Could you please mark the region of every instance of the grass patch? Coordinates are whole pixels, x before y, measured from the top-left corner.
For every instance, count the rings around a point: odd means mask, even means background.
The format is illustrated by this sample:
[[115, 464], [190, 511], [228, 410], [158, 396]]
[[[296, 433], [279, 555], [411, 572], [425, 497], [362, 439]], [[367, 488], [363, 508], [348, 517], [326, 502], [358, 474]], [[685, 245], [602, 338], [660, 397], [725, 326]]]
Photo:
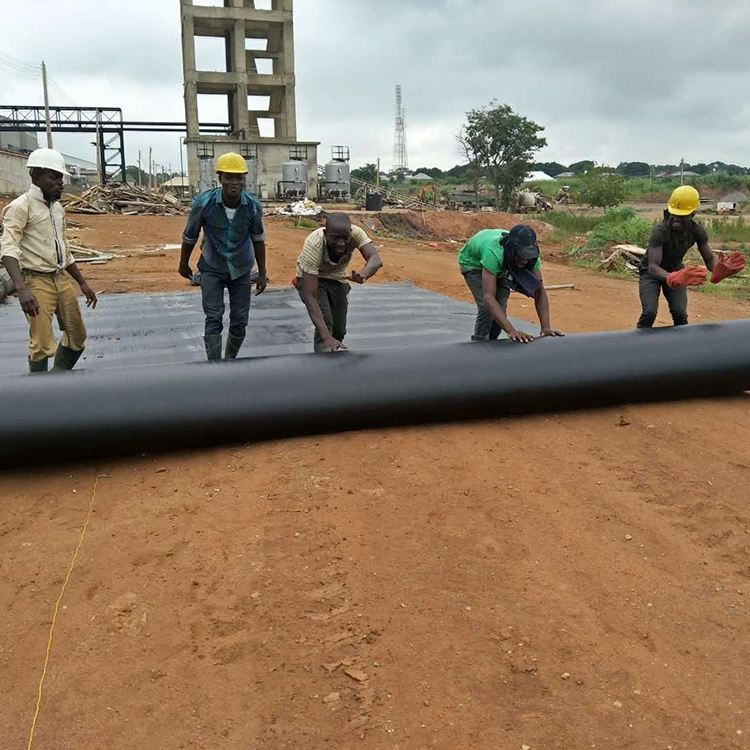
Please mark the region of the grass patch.
[[623, 220], [612, 223], [606, 222], [599, 225], [589, 233], [586, 248], [590, 250], [603, 250], [611, 243], [630, 244], [643, 247], [647, 244], [652, 225], [647, 221], [634, 215]]
[[637, 216], [631, 207], [622, 207], [607, 211], [601, 216], [586, 216], [560, 212], [549, 212], [543, 219], [557, 228], [550, 238], [553, 242], [563, 243], [573, 236], [588, 235], [586, 250], [600, 250], [613, 242], [645, 246], [652, 226], [649, 222]]
[[736, 220], [715, 218], [702, 222], [709, 234], [709, 240], [740, 243], [750, 242], [750, 226], [745, 220], [743, 216], [739, 216]]
[[310, 219], [299, 217], [301, 218], [295, 218], [294, 222], [296, 228], [315, 229], [319, 229], [321, 226], [320, 222], [317, 222]]

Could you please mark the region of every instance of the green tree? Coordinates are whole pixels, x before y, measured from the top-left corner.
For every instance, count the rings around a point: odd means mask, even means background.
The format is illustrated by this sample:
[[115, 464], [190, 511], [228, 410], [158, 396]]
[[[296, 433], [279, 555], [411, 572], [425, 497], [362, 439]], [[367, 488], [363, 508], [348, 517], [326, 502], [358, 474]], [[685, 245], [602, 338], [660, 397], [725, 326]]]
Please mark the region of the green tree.
[[574, 172], [577, 175], [588, 171], [594, 169], [596, 165], [594, 161], [585, 160], [574, 163], [570, 165], [568, 171]]
[[414, 169], [414, 174], [424, 173], [436, 180], [441, 179], [445, 177], [445, 173], [439, 168], [433, 168], [421, 167], [415, 170]]
[[617, 172], [627, 177], [646, 177], [650, 176], [650, 164], [643, 162], [623, 162], [618, 165]]
[[467, 126], [462, 126], [456, 136], [456, 141], [460, 152], [467, 160], [471, 169], [471, 176], [475, 202], [475, 209], [479, 212], [479, 196], [482, 166], [484, 162], [484, 140], [478, 129], [472, 129]]
[[497, 209], [509, 207], [512, 192], [520, 187], [533, 165], [533, 156], [540, 149], [547, 145], [547, 140], [538, 134], [545, 129], [536, 123], [514, 112], [511, 107], [493, 100], [488, 106], [467, 112], [467, 122], [462, 130], [463, 139], [469, 144], [477, 161], [485, 166], [489, 178], [495, 189], [495, 203]]
[[568, 168], [561, 164], [556, 162], [537, 162], [532, 165], [532, 169], [535, 171], [541, 171], [553, 177], [557, 177], [560, 173], [568, 171]]
[[350, 177], [370, 183], [375, 183], [377, 178], [377, 164], [366, 164], [365, 166], [352, 170]]
[[599, 207], [605, 209], [617, 207], [627, 198], [627, 181], [625, 177], [619, 174], [609, 173], [604, 173], [599, 169], [593, 169], [582, 179], [582, 197], [584, 202], [591, 207]]

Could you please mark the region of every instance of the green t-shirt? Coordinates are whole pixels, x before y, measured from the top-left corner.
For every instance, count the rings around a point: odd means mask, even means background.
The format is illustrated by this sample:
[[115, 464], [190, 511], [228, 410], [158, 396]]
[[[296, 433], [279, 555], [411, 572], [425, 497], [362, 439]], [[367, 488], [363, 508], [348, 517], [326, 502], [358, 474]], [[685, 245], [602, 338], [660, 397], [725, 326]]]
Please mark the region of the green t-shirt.
[[[509, 233], [501, 229], [486, 229], [478, 232], [465, 244], [458, 254], [458, 263], [462, 271], [486, 269], [496, 276], [503, 276], [504, 249], [500, 243], [500, 239]], [[535, 272], [541, 268], [541, 260], [539, 257], [531, 270]]]

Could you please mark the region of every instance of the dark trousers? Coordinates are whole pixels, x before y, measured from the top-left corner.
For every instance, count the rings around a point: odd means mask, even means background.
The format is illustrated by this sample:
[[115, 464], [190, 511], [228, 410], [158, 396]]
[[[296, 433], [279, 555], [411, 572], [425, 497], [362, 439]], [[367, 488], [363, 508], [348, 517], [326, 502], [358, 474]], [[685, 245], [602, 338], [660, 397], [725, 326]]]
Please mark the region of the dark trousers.
[[[318, 278], [317, 300], [322, 313], [325, 324], [332, 336], [342, 343], [346, 335], [348, 307], [348, 297], [351, 286], [347, 283], [328, 279]], [[323, 352], [324, 342], [316, 328], [314, 334], [314, 351]]]
[[229, 331], [230, 335], [240, 339], [244, 339], [248, 322], [251, 303], [251, 272], [233, 280], [228, 272], [218, 271], [204, 264], [201, 259], [198, 265], [201, 274], [200, 281], [205, 322], [205, 335], [221, 335], [223, 330], [223, 318], [225, 310], [224, 289], [228, 289], [230, 307], [229, 320], [230, 324]]
[[[482, 280], [482, 271], [470, 271], [462, 272], [467, 285], [473, 296], [477, 305], [477, 314], [474, 333], [471, 341], [497, 340], [502, 332], [501, 328], [486, 309], [484, 304]], [[498, 283], [496, 297], [498, 302], [506, 315], [508, 302], [511, 290], [507, 287], [503, 286]]]
[[639, 291], [642, 308], [642, 312], [637, 324], [637, 328], [651, 328], [657, 316], [660, 293], [663, 293], [668, 303], [670, 312], [675, 326], [688, 324], [687, 303], [687, 288], [672, 289], [665, 283], [648, 274], [641, 274], [639, 280]]

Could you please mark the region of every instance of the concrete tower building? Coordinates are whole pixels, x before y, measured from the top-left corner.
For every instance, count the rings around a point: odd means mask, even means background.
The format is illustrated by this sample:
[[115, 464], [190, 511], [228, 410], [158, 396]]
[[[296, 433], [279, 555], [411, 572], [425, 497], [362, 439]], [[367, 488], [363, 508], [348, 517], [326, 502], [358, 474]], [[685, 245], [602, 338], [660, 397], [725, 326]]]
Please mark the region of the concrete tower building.
[[[221, 154], [234, 151], [242, 154], [249, 163], [248, 190], [265, 199], [296, 197], [302, 192], [315, 196], [317, 179], [317, 142], [297, 141], [293, 19], [293, 0], [217, 0], [217, 6], [194, 5], [192, 0], [180, 0], [182, 24], [183, 59], [187, 132], [186, 142], [190, 185], [195, 192], [217, 184], [214, 172], [215, 161]], [[231, 134], [224, 136], [202, 131], [199, 116], [199, 95], [218, 95], [225, 98]], [[196, 37], [221, 38], [224, 42], [226, 70], [221, 72], [198, 70], [196, 62]], [[249, 105], [249, 96], [256, 103]]]

